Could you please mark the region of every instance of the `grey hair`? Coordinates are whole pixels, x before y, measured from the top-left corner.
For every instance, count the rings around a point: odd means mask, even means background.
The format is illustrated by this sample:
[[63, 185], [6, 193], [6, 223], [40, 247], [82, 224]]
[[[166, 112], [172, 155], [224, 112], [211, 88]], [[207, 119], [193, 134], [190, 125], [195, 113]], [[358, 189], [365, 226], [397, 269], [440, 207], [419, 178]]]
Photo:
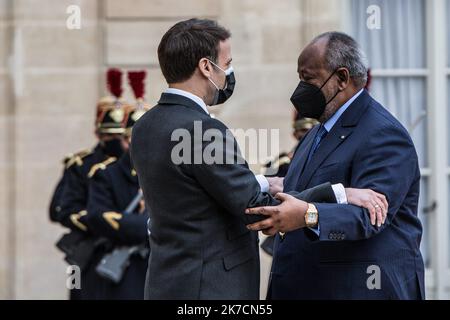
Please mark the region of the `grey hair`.
[[313, 43], [321, 39], [325, 38], [329, 41], [327, 41], [325, 57], [327, 67], [331, 73], [332, 72], [339, 68], [343, 67], [347, 68], [356, 86], [362, 87], [366, 85], [367, 79], [368, 66], [366, 56], [358, 44], [353, 38], [346, 34], [341, 32], [326, 32], [316, 37], [312, 42]]

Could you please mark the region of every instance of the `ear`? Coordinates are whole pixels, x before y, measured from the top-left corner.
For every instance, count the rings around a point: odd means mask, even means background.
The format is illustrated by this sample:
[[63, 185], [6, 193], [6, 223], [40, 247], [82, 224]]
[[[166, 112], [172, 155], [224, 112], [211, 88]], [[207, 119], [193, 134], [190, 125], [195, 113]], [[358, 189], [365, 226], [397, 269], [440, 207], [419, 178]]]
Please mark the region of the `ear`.
[[198, 67], [200, 71], [200, 72], [204, 77], [209, 78], [211, 77], [211, 72], [212, 72], [211, 68], [211, 64], [209, 63], [208, 59], [204, 58], [202, 58], [199, 60]]
[[338, 83], [339, 88], [341, 91], [345, 89], [349, 86], [350, 82], [350, 74], [348, 70], [349, 69], [342, 67], [344, 68], [341, 68], [337, 69], [336, 74], [338, 78], [339, 82]]

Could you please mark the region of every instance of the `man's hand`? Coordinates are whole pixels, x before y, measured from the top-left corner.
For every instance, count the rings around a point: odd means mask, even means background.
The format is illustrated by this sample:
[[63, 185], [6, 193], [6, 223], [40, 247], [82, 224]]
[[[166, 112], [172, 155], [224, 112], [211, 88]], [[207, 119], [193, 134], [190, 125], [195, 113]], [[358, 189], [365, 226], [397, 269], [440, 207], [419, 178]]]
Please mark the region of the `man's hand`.
[[279, 232], [288, 232], [305, 227], [305, 221], [304, 217], [308, 207], [307, 203], [290, 195], [282, 193], [279, 193], [274, 196], [282, 202], [277, 206], [271, 206], [252, 208], [246, 210], [246, 214], [259, 214], [267, 216], [267, 219], [247, 226], [248, 229], [256, 231], [262, 230], [263, 233], [267, 235], [273, 235]]
[[386, 218], [388, 209], [388, 203], [385, 196], [370, 189], [365, 189], [345, 188], [348, 203], [351, 204], [368, 209], [370, 214], [370, 217], [372, 225], [377, 224], [378, 227], [385, 223]]
[[268, 177], [267, 179], [269, 183], [269, 191], [272, 196], [274, 196], [278, 193], [283, 192], [284, 184], [283, 186], [284, 180], [284, 178], [280, 177]]

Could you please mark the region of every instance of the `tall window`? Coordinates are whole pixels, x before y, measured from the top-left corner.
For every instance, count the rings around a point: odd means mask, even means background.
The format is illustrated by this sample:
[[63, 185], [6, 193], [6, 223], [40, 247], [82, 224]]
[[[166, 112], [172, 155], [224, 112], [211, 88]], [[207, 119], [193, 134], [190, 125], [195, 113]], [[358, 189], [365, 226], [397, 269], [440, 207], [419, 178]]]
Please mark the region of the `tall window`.
[[[348, 30], [362, 46], [367, 56], [372, 69], [373, 81], [370, 90], [371, 94], [395, 115], [409, 131], [414, 141], [418, 153], [422, 176], [419, 204], [419, 216], [424, 228], [421, 250], [426, 264], [426, 282], [429, 298], [450, 298], [450, 207], [448, 199], [450, 198], [450, 158], [448, 154], [450, 149], [450, 50], [444, 43], [450, 44], [450, 0], [346, 0], [349, 5]], [[379, 29], [376, 23], [368, 23], [368, 17], [379, 14]]]
[[[361, 45], [367, 56], [373, 77], [370, 92], [374, 98], [387, 108], [405, 127], [409, 132], [415, 144], [418, 153], [422, 176], [421, 187], [421, 194], [419, 202], [419, 216], [424, 228], [424, 235], [422, 240], [421, 249], [426, 265], [430, 265], [430, 250], [428, 213], [432, 208], [428, 196], [428, 178], [430, 174], [427, 151], [427, 108], [426, 85], [427, 68], [426, 64], [425, 13], [425, 0], [351, 0], [350, 4], [352, 25], [350, 32]], [[368, 14], [367, 9], [374, 5], [379, 8], [380, 28], [369, 29], [367, 25]]]
[[[450, 0], [448, 0], [446, 4], [446, 18], [447, 26], [446, 32], [447, 38], [447, 67], [446, 71], [447, 79], [447, 91], [448, 95], [447, 110], [447, 137], [450, 137]], [[447, 155], [448, 162], [447, 163], [447, 168], [448, 190], [448, 199], [450, 199], [450, 155]], [[450, 152], [450, 138], [448, 138], [447, 152]], [[448, 229], [450, 234], [450, 218], [449, 220]], [[450, 249], [450, 235], [448, 239], [449, 244], [448, 246]], [[450, 253], [449, 258], [448, 265], [450, 269]], [[450, 215], [450, 205], [448, 214]]]

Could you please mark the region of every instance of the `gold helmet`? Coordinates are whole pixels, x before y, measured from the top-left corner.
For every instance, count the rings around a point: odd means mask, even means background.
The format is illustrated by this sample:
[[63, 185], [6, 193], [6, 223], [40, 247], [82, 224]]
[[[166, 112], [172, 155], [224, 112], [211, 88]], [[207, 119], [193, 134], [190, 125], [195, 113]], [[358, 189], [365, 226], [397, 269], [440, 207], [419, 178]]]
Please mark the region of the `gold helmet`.
[[112, 95], [101, 98], [97, 104], [96, 129], [98, 133], [121, 134], [125, 132], [123, 125], [125, 118], [127, 106], [126, 102], [121, 98], [122, 92], [122, 71], [114, 68], [107, 71], [107, 81], [108, 89], [111, 94]]
[[317, 120], [310, 118], [298, 118], [300, 119], [296, 119], [293, 124], [293, 129], [296, 130], [309, 130], [319, 123]]
[[134, 125], [143, 114], [151, 108], [149, 104], [145, 102], [144, 96], [145, 92], [145, 86], [146, 70], [140, 71], [128, 71], [128, 80], [133, 92], [137, 102], [133, 105], [128, 105], [126, 111], [126, 115], [124, 124], [125, 130], [125, 135], [131, 136], [131, 132]]
[[318, 121], [312, 118], [308, 118], [302, 117], [300, 115], [296, 110], [294, 113], [294, 117], [293, 126], [292, 126], [294, 130], [309, 130], [319, 123]]

